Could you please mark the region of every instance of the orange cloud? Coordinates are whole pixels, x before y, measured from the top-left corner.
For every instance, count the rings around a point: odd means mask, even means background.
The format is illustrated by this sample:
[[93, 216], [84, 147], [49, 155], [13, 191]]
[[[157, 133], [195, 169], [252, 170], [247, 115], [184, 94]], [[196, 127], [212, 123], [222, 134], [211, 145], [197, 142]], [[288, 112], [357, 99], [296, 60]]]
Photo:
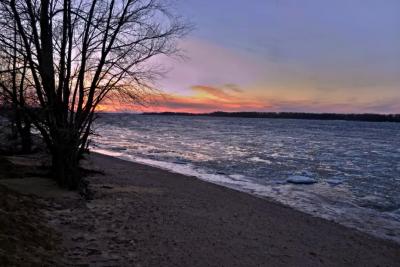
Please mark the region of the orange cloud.
[[272, 107], [271, 106], [260, 100], [250, 98], [242, 93], [240, 89], [232, 85], [228, 85], [223, 88], [203, 85], [197, 85], [190, 87], [194, 95], [186, 96], [171, 94], [156, 94], [147, 96], [149, 100], [146, 105], [125, 104], [117, 103], [116, 101], [105, 103], [99, 106], [98, 110], [101, 111], [113, 112], [124, 111], [136, 111], [141, 112], [152, 111], [159, 112], [163, 111], [184, 112], [198, 113], [222, 110], [227, 111], [264, 111]]
[[228, 84], [220, 87], [204, 85], [198, 85], [190, 87], [191, 94], [185, 96], [178, 94], [147, 94], [145, 99], [141, 104], [135, 103], [130, 104], [125, 101], [122, 102], [109, 100], [98, 107], [97, 111], [114, 112], [162, 112], [166, 111], [177, 112], [204, 113], [216, 111], [275, 111], [279, 112], [283, 111], [294, 112], [329, 112], [352, 113], [368, 112], [381, 113], [398, 113], [400, 109], [399, 99], [397, 98], [390, 101], [380, 101], [376, 100], [369, 102], [341, 101], [332, 102], [324, 99], [311, 99], [290, 96], [292, 97], [285, 99], [285, 95], [277, 96], [251, 96], [236, 85]]
[[198, 86], [192, 86], [191, 89], [196, 92], [200, 93], [200, 96], [202, 96], [205, 98], [211, 99], [215, 99], [220, 101], [224, 101], [228, 102], [237, 100], [236, 97], [227, 93], [222, 89], [214, 87], [201, 85], [196, 85]]
[[256, 100], [248, 97], [243, 94], [226, 90], [223, 88], [201, 85], [193, 86], [191, 88], [195, 95], [190, 96], [170, 95], [164, 95], [158, 98], [152, 105], [147, 108], [147, 110], [165, 111], [186, 112], [198, 113], [205, 112], [210, 112], [218, 110], [231, 111], [260, 110], [265, 110], [271, 107], [263, 101]]

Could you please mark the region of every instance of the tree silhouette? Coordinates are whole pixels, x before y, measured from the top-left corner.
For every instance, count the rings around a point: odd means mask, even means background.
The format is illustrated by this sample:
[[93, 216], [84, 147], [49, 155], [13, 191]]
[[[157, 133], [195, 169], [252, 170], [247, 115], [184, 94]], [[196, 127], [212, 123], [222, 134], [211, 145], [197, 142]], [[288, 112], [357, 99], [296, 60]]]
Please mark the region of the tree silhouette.
[[[24, 80], [32, 90], [36, 108], [24, 110], [41, 134], [52, 157], [52, 169], [55, 177], [60, 185], [74, 189], [80, 185], [79, 160], [86, 148], [95, 116], [97, 106], [107, 97], [125, 97], [138, 102], [151, 87], [149, 83], [156, 73], [152, 65], [147, 62], [156, 55], [172, 55], [177, 52], [176, 41], [186, 33], [189, 27], [177, 17], [173, 15], [162, 0], [66, 0], [62, 1], [44, 0], [0, 0], [1, 16], [0, 23], [2, 30], [0, 34], [1, 46], [12, 48], [19, 63], [26, 62], [27, 69]], [[16, 24], [17, 42], [9, 35]], [[17, 105], [22, 107], [21, 102], [17, 100]]]
[[29, 106], [28, 88], [25, 83], [25, 79], [27, 67], [26, 59], [21, 60], [17, 55], [18, 51], [21, 47], [16, 30], [16, 26], [14, 23], [14, 27], [9, 29], [8, 33], [13, 39], [13, 47], [4, 46], [0, 46], [0, 97], [1, 97], [0, 101], [3, 106], [8, 108], [11, 113], [9, 117], [11, 121], [11, 135], [12, 139], [16, 139], [20, 138], [21, 144], [20, 152], [25, 153], [29, 153], [31, 150], [31, 123], [29, 119], [22, 110], [25, 109]]

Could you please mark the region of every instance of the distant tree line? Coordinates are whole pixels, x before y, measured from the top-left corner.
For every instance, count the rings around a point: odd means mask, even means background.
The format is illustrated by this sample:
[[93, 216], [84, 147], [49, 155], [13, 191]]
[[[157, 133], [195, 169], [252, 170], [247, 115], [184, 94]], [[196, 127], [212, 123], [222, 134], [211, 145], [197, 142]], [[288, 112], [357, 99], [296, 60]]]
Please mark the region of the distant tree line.
[[321, 120], [333, 120], [356, 121], [383, 122], [400, 122], [400, 114], [371, 114], [367, 113], [363, 114], [351, 114], [329, 113], [311, 113], [289, 112], [227, 112], [217, 111], [219, 112], [205, 113], [195, 113], [173, 112], [163, 112], [159, 113], [153, 112], [143, 113], [143, 115], [157, 115], [190, 116], [199, 116], [222, 117], [228, 117], [251, 118], [264, 118], [287, 119], [298, 119]]

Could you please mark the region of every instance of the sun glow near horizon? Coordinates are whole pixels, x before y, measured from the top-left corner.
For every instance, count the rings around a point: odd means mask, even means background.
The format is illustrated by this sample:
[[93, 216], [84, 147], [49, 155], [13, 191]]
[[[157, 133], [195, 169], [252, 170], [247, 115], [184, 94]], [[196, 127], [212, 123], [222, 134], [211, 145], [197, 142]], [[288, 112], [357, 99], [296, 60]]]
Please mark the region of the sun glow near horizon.
[[190, 36], [180, 42], [179, 46], [186, 56], [185, 60], [177, 60], [162, 58], [157, 62], [170, 70], [164, 77], [157, 81], [157, 86], [162, 92], [164, 96], [158, 96], [143, 107], [139, 105], [106, 105], [108, 110], [129, 110], [194, 112], [198, 113], [218, 110], [229, 111], [290, 111], [313, 112], [362, 113], [400, 113], [400, 37], [398, 30], [400, 26], [400, 17], [396, 11], [400, 9], [400, 2], [392, 0], [381, 2], [370, 0], [350, 2], [343, 0], [327, 2], [312, 0], [301, 3], [293, 0], [285, 1], [271, 1], [255, 0], [251, 6], [242, 1], [230, 1], [224, 0], [213, 3], [189, 0], [177, 2], [176, 8], [191, 19], [197, 27]]
[[295, 91], [280, 96], [280, 89], [274, 90], [270, 89], [266, 90], [261, 90], [253, 89], [250, 94], [248, 90], [229, 84], [217, 87], [202, 85], [198, 85], [190, 87], [185, 94], [175, 93], [168, 93], [167, 89], [155, 94], [149, 93], [149, 96], [145, 96], [146, 100], [140, 103], [128, 103], [124, 101], [115, 100], [102, 103], [96, 109], [101, 112], [176, 112], [199, 113], [205, 113], [217, 111], [238, 112], [248, 111], [265, 112], [317, 112], [348, 113], [400, 113], [400, 103], [395, 100], [387, 101], [374, 95], [364, 95], [364, 99], [358, 99], [342, 95], [336, 92], [332, 92], [325, 97], [315, 98], [312, 91], [307, 93], [306, 89], [299, 93]]

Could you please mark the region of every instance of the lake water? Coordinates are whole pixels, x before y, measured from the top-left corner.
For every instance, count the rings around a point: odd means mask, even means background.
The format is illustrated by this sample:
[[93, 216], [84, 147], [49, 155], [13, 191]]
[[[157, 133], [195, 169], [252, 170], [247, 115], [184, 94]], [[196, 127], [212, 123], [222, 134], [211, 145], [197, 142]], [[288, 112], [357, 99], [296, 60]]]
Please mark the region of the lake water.
[[[203, 117], [159, 116], [124, 114], [101, 114], [95, 126], [95, 130], [98, 135], [93, 137], [94, 142], [92, 146], [94, 150], [132, 161], [153, 165], [176, 172], [195, 176], [201, 179], [260, 196], [270, 198], [305, 212], [337, 222], [388, 239], [400, 242], [400, 123], [386, 123], [331, 121], [231, 118]], [[294, 175], [298, 175], [314, 179], [316, 183], [309, 185], [290, 184], [286, 180]]]

